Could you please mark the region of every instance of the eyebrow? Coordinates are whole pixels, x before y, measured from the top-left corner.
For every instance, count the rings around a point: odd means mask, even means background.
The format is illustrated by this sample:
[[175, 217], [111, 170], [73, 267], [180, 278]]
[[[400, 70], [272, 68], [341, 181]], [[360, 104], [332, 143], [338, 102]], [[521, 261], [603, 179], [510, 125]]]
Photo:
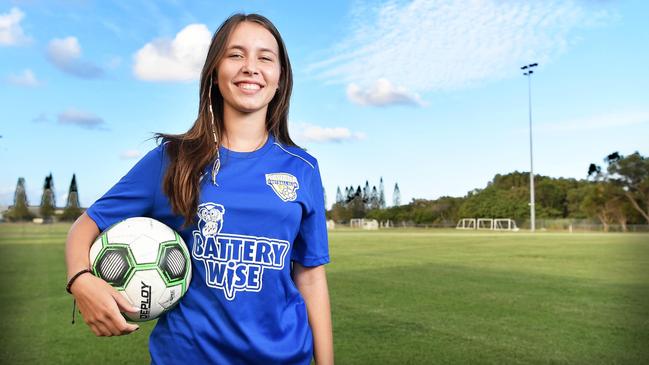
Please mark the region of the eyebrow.
[[[240, 45], [233, 45], [229, 47], [228, 50], [235, 49], [239, 49], [243, 51], [246, 51], [245, 47], [244, 47]], [[258, 49], [262, 52], [269, 52], [273, 54], [273, 55], [277, 55], [275, 51], [271, 49], [267, 48], [260, 48]]]

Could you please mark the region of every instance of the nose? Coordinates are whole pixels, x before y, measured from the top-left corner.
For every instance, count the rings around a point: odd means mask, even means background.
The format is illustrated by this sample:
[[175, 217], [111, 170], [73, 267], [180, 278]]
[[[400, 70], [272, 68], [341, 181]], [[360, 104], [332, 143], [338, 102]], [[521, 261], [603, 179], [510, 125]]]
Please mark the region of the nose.
[[250, 75], [254, 74], [258, 74], [259, 72], [257, 68], [256, 60], [253, 58], [248, 58], [244, 63], [242, 68], [242, 72], [245, 74], [249, 74]]

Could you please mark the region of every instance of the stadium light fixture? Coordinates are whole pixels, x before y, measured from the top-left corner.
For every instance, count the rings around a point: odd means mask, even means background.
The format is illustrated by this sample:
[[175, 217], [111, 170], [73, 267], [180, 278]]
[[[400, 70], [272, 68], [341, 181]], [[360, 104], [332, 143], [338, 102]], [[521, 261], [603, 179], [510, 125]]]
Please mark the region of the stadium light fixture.
[[535, 186], [534, 182], [533, 161], [532, 116], [531, 88], [531, 76], [533, 72], [532, 68], [538, 66], [538, 63], [533, 63], [521, 67], [521, 70], [528, 70], [522, 74], [528, 77], [528, 100], [529, 110], [530, 154], [530, 214], [531, 226], [530, 228], [531, 232], [535, 232]]

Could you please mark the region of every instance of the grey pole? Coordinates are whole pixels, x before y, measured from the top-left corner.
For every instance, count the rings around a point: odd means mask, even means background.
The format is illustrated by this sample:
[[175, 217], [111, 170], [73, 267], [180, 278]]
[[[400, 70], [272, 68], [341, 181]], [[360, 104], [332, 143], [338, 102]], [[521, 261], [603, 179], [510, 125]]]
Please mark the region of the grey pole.
[[531, 232], [535, 232], [535, 186], [534, 182], [533, 161], [533, 144], [532, 121], [532, 113], [531, 90], [531, 74], [533, 73], [532, 68], [538, 66], [538, 63], [534, 63], [521, 67], [522, 70], [528, 70], [524, 73], [528, 78], [528, 95], [529, 117], [530, 150], [530, 212], [531, 226], [530, 228]]

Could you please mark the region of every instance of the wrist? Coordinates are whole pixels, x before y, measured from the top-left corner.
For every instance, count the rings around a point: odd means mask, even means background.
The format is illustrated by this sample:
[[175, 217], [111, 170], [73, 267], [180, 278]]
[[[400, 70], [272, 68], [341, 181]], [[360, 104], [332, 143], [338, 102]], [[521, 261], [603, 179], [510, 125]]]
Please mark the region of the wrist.
[[67, 283], [66, 287], [66, 291], [71, 294], [72, 294], [71, 289], [73, 285], [77, 280], [77, 279], [83, 275], [87, 274], [91, 274], [92, 276], [92, 272], [91, 270], [86, 268], [87, 269], [82, 269], [80, 270], [70, 277]]

